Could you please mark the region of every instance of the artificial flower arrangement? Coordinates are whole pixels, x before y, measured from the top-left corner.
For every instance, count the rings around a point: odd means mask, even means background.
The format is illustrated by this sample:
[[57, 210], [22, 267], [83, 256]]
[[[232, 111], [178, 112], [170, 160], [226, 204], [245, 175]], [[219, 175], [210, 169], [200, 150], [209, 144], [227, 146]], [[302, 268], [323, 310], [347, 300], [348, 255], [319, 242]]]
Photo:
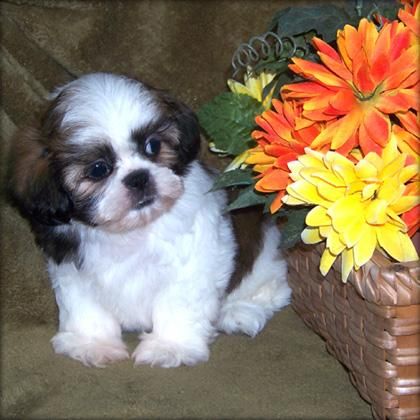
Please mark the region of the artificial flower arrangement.
[[356, 2], [356, 15], [332, 5], [306, 8], [290, 8], [276, 14], [267, 34], [254, 38], [238, 52], [236, 59], [244, 69], [244, 84], [232, 79], [228, 80], [229, 92], [222, 93], [199, 110], [200, 123], [210, 140], [210, 150], [233, 159], [215, 183], [214, 188], [232, 187], [239, 190], [238, 196], [229, 206], [229, 210], [260, 204], [275, 217], [288, 219], [283, 226], [284, 246], [292, 246], [300, 239], [307, 244], [326, 243], [320, 262], [320, 272], [325, 275], [340, 255], [342, 280], [346, 281], [351, 271], [357, 270], [370, 260], [376, 249], [398, 262], [417, 261], [418, 256], [411, 238], [419, 228], [419, 96], [419, 0], [400, 0], [399, 4], [387, 11], [375, 9], [365, 14], [361, 0]]

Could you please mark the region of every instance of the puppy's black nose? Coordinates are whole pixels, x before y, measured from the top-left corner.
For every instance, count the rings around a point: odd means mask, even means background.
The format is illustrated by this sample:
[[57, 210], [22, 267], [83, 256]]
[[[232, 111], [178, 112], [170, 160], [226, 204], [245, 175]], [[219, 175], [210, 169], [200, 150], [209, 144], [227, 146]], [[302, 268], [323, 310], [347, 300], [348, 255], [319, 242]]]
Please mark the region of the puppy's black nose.
[[142, 190], [145, 188], [149, 181], [150, 176], [148, 170], [140, 169], [135, 171], [134, 171], [128, 175], [123, 179], [123, 182], [126, 187], [130, 189], [137, 190]]

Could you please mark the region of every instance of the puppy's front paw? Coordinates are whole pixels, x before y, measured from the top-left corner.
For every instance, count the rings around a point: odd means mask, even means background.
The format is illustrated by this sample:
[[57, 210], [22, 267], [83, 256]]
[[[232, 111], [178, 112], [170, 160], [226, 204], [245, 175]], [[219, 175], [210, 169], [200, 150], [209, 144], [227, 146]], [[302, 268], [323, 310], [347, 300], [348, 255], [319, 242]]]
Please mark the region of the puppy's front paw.
[[156, 337], [152, 334], [144, 334], [142, 337], [143, 339], [132, 354], [135, 365], [144, 364], [149, 364], [152, 366], [158, 366], [166, 368], [177, 367], [182, 364], [189, 365], [194, 365], [198, 363], [207, 361], [209, 357], [209, 350], [207, 344], [201, 341], [189, 346], [164, 340], [160, 338]]
[[105, 339], [101, 340], [96, 338], [86, 337], [70, 332], [60, 332], [55, 335], [51, 341], [54, 349], [56, 353], [66, 355], [81, 362], [87, 366], [104, 367], [106, 364], [129, 358], [129, 354], [123, 342], [117, 338]]

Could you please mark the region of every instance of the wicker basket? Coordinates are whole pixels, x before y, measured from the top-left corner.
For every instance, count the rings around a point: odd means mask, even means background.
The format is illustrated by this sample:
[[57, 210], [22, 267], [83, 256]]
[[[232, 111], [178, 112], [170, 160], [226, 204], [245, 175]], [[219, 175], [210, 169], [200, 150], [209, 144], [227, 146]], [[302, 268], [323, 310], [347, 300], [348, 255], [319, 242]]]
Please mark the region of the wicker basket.
[[326, 340], [328, 350], [348, 369], [351, 380], [363, 398], [371, 404], [373, 416], [377, 418], [408, 419], [420, 419], [420, 294], [419, 267], [418, 263], [399, 264], [392, 263], [379, 253], [375, 253], [371, 261], [357, 272], [350, 275], [348, 283], [342, 283], [339, 264], [335, 265], [325, 278], [321, 275], [318, 268], [322, 247], [308, 247], [301, 245], [286, 253], [289, 264], [289, 282], [293, 291], [292, 306], [305, 322], [309, 326]]

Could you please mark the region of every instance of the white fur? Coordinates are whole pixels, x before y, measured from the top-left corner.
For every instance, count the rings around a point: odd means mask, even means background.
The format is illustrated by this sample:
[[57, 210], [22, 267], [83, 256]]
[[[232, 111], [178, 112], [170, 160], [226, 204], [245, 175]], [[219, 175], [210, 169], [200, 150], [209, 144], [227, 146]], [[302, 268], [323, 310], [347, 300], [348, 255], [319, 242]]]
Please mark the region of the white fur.
[[66, 87], [72, 93], [59, 105], [58, 109], [63, 115], [62, 128], [82, 127], [74, 138], [79, 144], [96, 138], [103, 139], [104, 134], [106, 139], [112, 139], [113, 146], [127, 149], [127, 139], [130, 134], [131, 130], [155, 120], [159, 115], [157, 107], [150, 93], [142, 84], [128, 78], [106, 73], [93, 73], [84, 76], [56, 90], [50, 99], [56, 98]]
[[[94, 144], [109, 143], [118, 157], [113, 174], [107, 182], [96, 210], [95, 222], [100, 225], [107, 225], [107, 230], [119, 231], [126, 230], [148, 223], [160, 214], [180, 196], [183, 187], [178, 176], [167, 168], [156, 165], [140, 156], [134, 142], [127, 141], [135, 130], [161, 118], [161, 112], [152, 94], [139, 82], [123, 77], [105, 73], [95, 73], [86, 75], [55, 91], [54, 98], [61, 93], [69, 92], [56, 108], [63, 116], [61, 127], [62, 132], [73, 131], [68, 141], [80, 147]], [[133, 208], [126, 189], [121, 187], [122, 180], [135, 169], [146, 169], [150, 172], [156, 184], [161, 200], [156, 200], [154, 204], [144, 209], [139, 218], [139, 212]], [[94, 187], [88, 179], [81, 179], [78, 172], [70, 170], [66, 174], [65, 181], [66, 187], [80, 195], [89, 195]]]
[[[49, 269], [60, 310], [60, 332], [53, 342], [56, 351], [81, 360], [87, 364], [97, 364], [93, 359], [95, 352], [88, 347], [103, 346], [103, 342], [114, 344], [112, 351], [121, 347], [121, 327], [125, 330], [153, 331], [149, 334], [143, 334], [142, 341], [134, 354], [135, 362], [175, 366], [208, 360], [208, 343], [213, 337], [221, 299], [234, 267], [235, 244], [229, 220], [223, 214], [224, 198], [222, 193], [205, 194], [211, 187], [212, 181], [199, 164], [194, 164], [185, 181], [185, 192], [169, 212], [163, 215], [150, 225], [121, 234], [81, 225], [76, 226], [83, 235], [84, 264], [80, 270], [71, 263], [57, 265], [50, 262]], [[80, 342], [86, 347], [86, 358], [80, 355]], [[74, 346], [75, 336], [79, 343], [78, 347]], [[105, 356], [100, 352], [100, 363]], [[66, 336], [62, 332], [74, 334]]]
[[[275, 227], [267, 228], [264, 235], [264, 245], [251, 273], [246, 276], [241, 286], [226, 297], [226, 288], [233, 272], [237, 248], [230, 220], [225, 213], [226, 198], [223, 192], [210, 192], [214, 178], [197, 162], [192, 163], [186, 176], [178, 176], [171, 170], [141, 157], [127, 139], [133, 129], [154, 119], [159, 112], [148, 92], [143, 89], [141, 84], [111, 75], [92, 75], [79, 79], [71, 89], [71, 96], [59, 106], [64, 115], [63, 128], [77, 126], [69, 141], [81, 147], [87, 142], [109, 141], [117, 155], [116, 167], [99, 194], [95, 217], [96, 227], [73, 221], [71, 227], [80, 237], [81, 264], [70, 262], [56, 263], [50, 258], [48, 267], [59, 308], [59, 331], [51, 341], [56, 352], [67, 355], [88, 365], [100, 366], [129, 356], [121, 337], [122, 330], [140, 331], [140, 343], [132, 355], [135, 364], [144, 363], [166, 367], [189, 365], [208, 360], [210, 344], [220, 329], [228, 333], [243, 332], [252, 336], [258, 333], [273, 313], [287, 303], [290, 293], [286, 281], [286, 267], [277, 250], [279, 235]], [[134, 210], [122, 182], [125, 176], [139, 168], [148, 170], [156, 183], [157, 199], [152, 205], [141, 210]], [[78, 193], [99, 187], [76, 181], [78, 174], [69, 170], [67, 186]]]
[[242, 333], [253, 336], [259, 333], [274, 313], [289, 303], [291, 291], [286, 281], [287, 275], [287, 264], [282, 258], [278, 249], [280, 241], [280, 234], [276, 226], [270, 225], [265, 228], [263, 247], [253, 266], [252, 271], [243, 278], [240, 287], [232, 291], [223, 302], [218, 325], [219, 329], [229, 334]]

